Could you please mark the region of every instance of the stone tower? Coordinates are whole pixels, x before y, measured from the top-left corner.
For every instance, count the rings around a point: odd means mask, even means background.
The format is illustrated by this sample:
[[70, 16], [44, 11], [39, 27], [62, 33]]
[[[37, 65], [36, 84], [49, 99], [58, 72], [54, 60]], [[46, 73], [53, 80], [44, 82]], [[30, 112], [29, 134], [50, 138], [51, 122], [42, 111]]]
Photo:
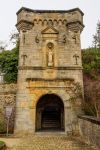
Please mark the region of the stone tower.
[[[80, 34], [84, 26], [83, 23], [83, 12], [78, 8], [73, 9], [65, 11], [57, 10], [33, 10], [26, 8], [21, 8], [17, 13], [17, 28], [19, 32], [20, 38], [19, 60], [18, 73], [18, 84], [16, 104], [15, 132], [16, 133], [20, 132], [31, 133], [42, 131], [62, 131], [66, 133], [78, 130], [77, 115], [81, 113], [81, 102], [82, 98], [80, 93], [82, 93], [83, 85], [82, 70], [81, 53], [80, 38]], [[77, 90], [81, 87], [79, 91]]]

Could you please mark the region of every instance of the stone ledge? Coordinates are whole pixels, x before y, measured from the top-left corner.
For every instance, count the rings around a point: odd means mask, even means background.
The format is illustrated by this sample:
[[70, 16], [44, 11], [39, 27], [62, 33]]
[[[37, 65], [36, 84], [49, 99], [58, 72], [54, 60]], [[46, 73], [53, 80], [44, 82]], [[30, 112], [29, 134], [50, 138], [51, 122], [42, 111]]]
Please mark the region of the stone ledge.
[[4, 95], [5, 93], [5, 95], [12, 94], [16, 94], [17, 91], [13, 92], [15, 91], [9, 91], [7, 92], [3, 91], [5, 92], [0, 92], [0, 95]]
[[27, 78], [26, 81], [74, 81], [74, 79], [72, 78], [60, 78], [50, 79], [38, 78]]
[[100, 118], [97, 118], [92, 116], [88, 116], [82, 115], [84, 116], [79, 115], [78, 118], [81, 119], [86, 120], [95, 124], [100, 125]]
[[83, 68], [78, 66], [74, 66], [60, 67], [56, 67], [50, 68], [38, 66], [37, 67], [29, 66], [18, 66], [18, 70], [44, 70], [48, 69], [59, 70], [82, 70]]

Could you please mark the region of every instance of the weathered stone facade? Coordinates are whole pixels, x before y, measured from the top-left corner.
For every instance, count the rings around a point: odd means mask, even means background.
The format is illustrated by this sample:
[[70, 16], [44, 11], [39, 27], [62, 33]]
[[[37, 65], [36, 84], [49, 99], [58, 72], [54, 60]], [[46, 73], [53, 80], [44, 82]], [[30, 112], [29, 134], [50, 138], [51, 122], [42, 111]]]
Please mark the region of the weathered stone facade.
[[[76, 83], [80, 83], [79, 84], [83, 90], [82, 66], [81, 57], [80, 34], [83, 28], [83, 12], [78, 8], [67, 11], [49, 11], [33, 10], [26, 8], [21, 8], [17, 13], [17, 29], [19, 30], [20, 36], [19, 64], [18, 71], [18, 84], [16, 104], [16, 112], [15, 129], [15, 133], [24, 132], [33, 133], [37, 131], [42, 129], [42, 123], [43, 119], [48, 119], [45, 117], [49, 116], [47, 108], [49, 109], [49, 115], [51, 111], [51, 113], [55, 115], [55, 118], [50, 119], [56, 119], [56, 123], [60, 121], [59, 127], [66, 133], [78, 130], [77, 129], [77, 114], [81, 114], [81, 98], [77, 97], [75, 102], [71, 101], [75, 95], [74, 91]], [[57, 121], [57, 115], [57, 111], [61, 117]], [[62, 109], [59, 108], [60, 104], [62, 105]], [[55, 103], [53, 107], [53, 102]], [[38, 103], [41, 102], [41, 104]], [[53, 109], [53, 111], [50, 110]]]
[[9, 127], [9, 131], [12, 132], [13, 132], [14, 126], [14, 122], [15, 108], [16, 94], [17, 89], [17, 85], [15, 84], [0, 84], [0, 133], [6, 132], [6, 125], [7, 121], [6, 118], [7, 120], [5, 113], [6, 106], [10, 106], [13, 107], [13, 112], [10, 118]]

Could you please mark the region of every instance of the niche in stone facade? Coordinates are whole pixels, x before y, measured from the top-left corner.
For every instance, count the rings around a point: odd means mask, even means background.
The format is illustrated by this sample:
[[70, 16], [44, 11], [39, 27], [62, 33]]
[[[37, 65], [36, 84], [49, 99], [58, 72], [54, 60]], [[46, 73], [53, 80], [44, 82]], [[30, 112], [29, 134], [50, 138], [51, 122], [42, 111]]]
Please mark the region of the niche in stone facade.
[[47, 66], [50, 67], [54, 66], [54, 53], [53, 48], [54, 50], [54, 44], [51, 42], [50, 41], [47, 45]]
[[54, 67], [55, 65], [56, 54], [55, 50], [57, 49], [58, 36], [59, 32], [53, 27], [50, 26], [48, 27], [42, 31], [42, 38], [43, 46], [42, 50], [43, 48], [44, 60], [45, 64], [43, 64], [47, 67]]

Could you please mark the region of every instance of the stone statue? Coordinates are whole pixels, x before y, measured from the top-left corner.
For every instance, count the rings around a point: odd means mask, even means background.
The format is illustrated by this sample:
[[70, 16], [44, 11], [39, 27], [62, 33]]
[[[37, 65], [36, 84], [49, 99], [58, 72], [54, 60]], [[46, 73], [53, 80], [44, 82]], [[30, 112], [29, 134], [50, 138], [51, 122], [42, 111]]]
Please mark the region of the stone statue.
[[52, 67], [54, 63], [53, 60], [53, 50], [52, 50], [54, 46], [53, 43], [49, 42], [51, 43], [48, 43], [47, 47], [48, 45], [48, 51], [47, 55], [49, 56], [47, 56], [48, 60], [48, 67]]
[[48, 55], [48, 65], [49, 67], [53, 66], [53, 51], [50, 49], [49, 48]]

